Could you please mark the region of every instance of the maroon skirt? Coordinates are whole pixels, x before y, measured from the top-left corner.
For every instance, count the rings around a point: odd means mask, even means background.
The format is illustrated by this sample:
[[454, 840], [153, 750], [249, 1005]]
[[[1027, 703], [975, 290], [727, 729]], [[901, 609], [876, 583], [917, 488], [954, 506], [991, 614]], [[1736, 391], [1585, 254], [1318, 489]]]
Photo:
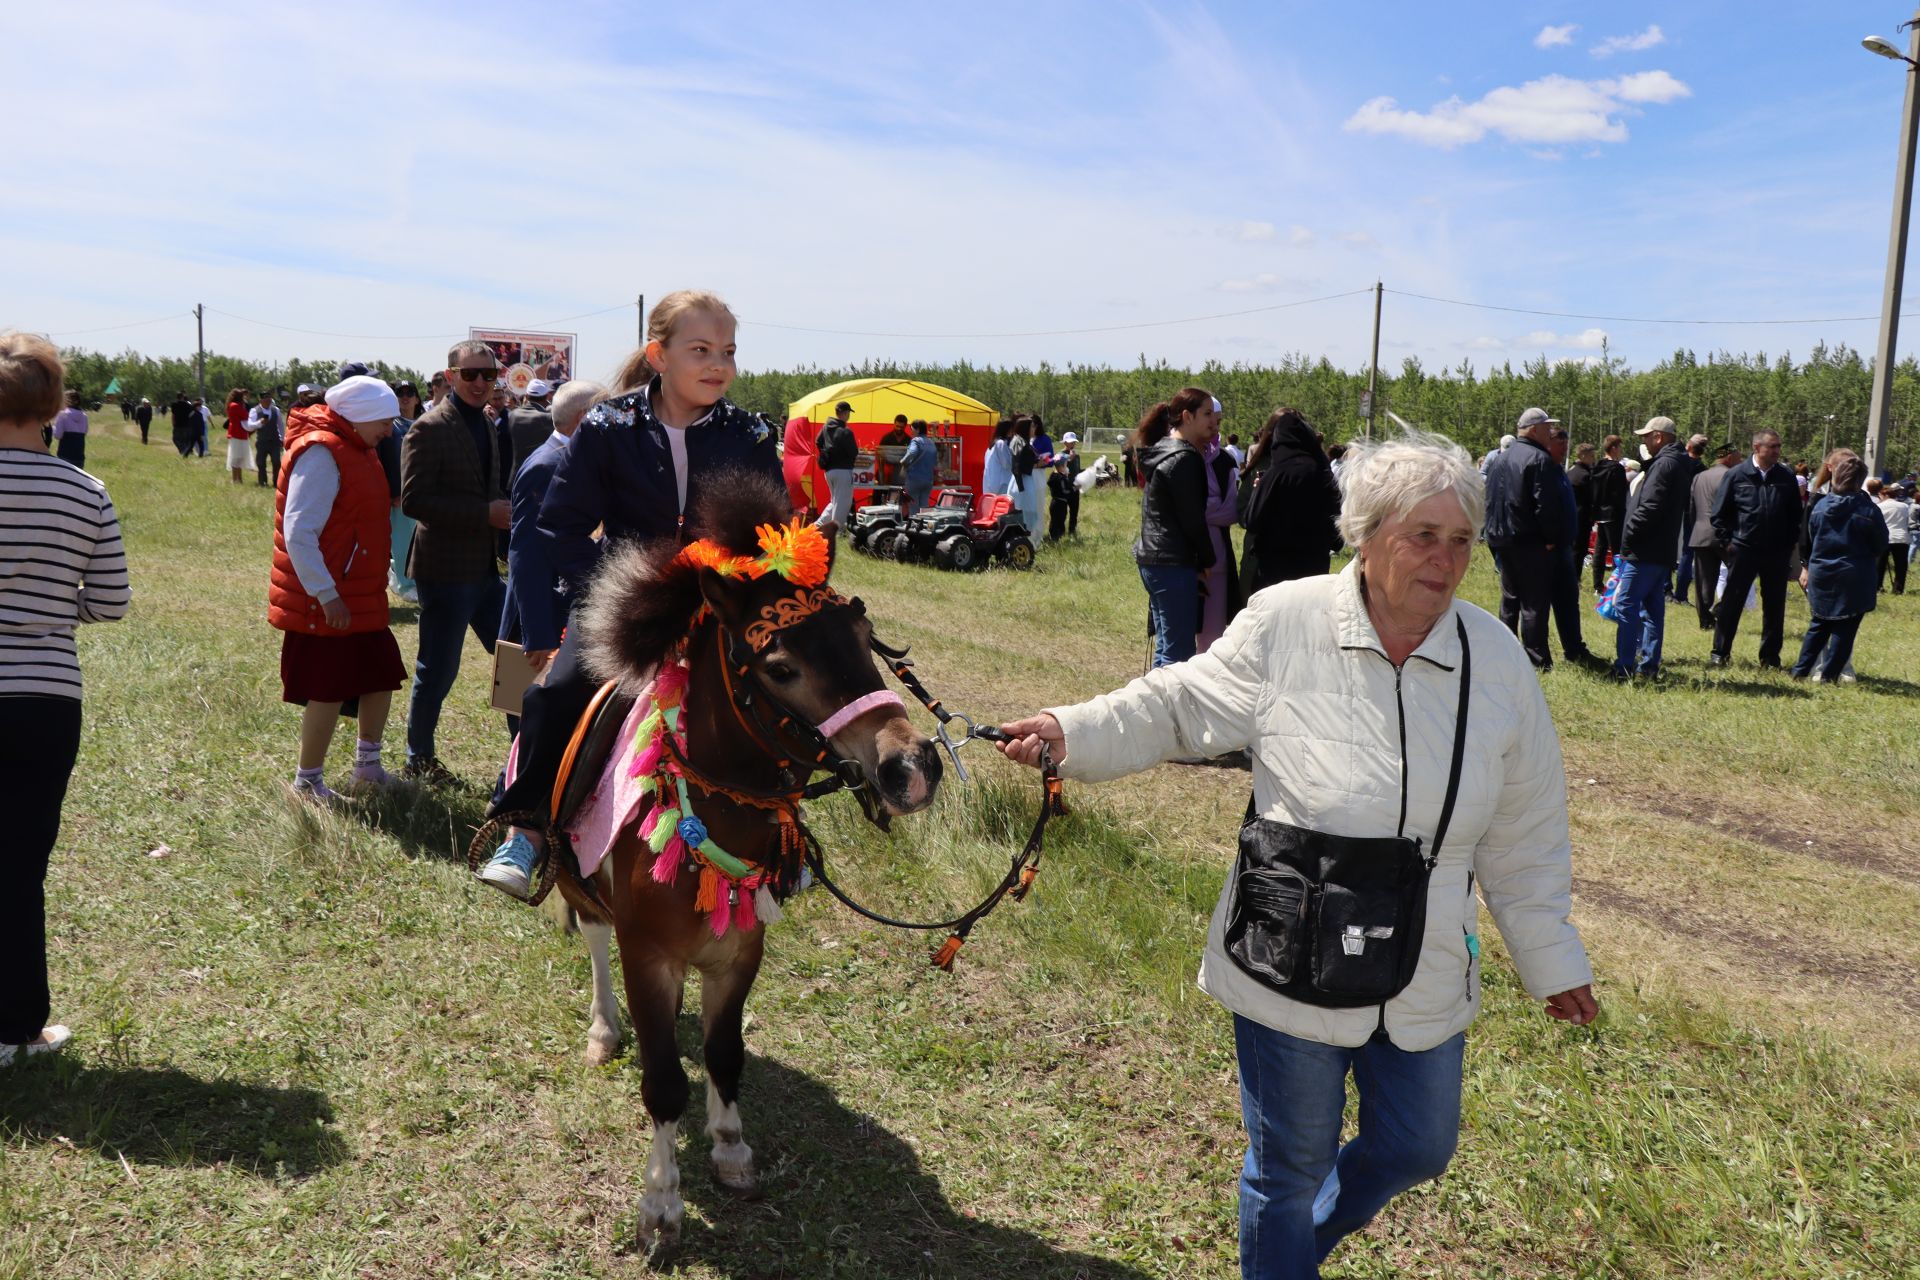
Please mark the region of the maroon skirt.
[[302, 705], [312, 702], [345, 702], [371, 692], [399, 690], [407, 675], [398, 645], [390, 629], [338, 635], [285, 632], [281, 657], [283, 701]]

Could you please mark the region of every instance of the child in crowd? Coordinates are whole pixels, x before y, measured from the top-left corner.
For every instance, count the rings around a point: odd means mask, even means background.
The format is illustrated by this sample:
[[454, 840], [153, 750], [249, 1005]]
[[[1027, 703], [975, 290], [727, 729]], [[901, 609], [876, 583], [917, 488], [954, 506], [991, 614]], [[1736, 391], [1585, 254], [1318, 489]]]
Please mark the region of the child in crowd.
[[[683, 515], [695, 506], [703, 487], [733, 468], [783, 479], [777, 444], [768, 425], [723, 398], [736, 375], [736, 317], [722, 300], [710, 292], [682, 290], [664, 296], [649, 314], [646, 345], [628, 365], [648, 382], [596, 405], [576, 429], [542, 500], [536, 528], [554, 568], [573, 589], [566, 603], [571, 610], [605, 550], [622, 541], [678, 536]], [[534, 867], [545, 852], [539, 833], [546, 825], [553, 783], [574, 728], [596, 687], [578, 657], [579, 627], [567, 625], [559, 651], [545, 661], [545, 680], [526, 691], [513, 777], [496, 798], [489, 816], [521, 816], [479, 878], [518, 898], [528, 895]]]
[[284, 701], [304, 705], [294, 794], [322, 804], [338, 799], [323, 780], [323, 763], [342, 710], [357, 717], [359, 733], [352, 779], [357, 784], [385, 785], [393, 781], [381, 763], [382, 738], [393, 694], [404, 682], [405, 668], [389, 623], [387, 588], [391, 531], [389, 488], [375, 448], [391, 431], [400, 406], [388, 384], [370, 376], [350, 376], [327, 391], [323, 403], [296, 409], [288, 417], [286, 458], [276, 502], [275, 541], [269, 590], [269, 624], [285, 633], [280, 661]]
[[1048, 541], [1057, 541], [1066, 534], [1068, 518], [1077, 492], [1074, 484], [1069, 457], [1056, 455], [1047, 483], [1049, 496], [1049, 528], [1046, 536]]

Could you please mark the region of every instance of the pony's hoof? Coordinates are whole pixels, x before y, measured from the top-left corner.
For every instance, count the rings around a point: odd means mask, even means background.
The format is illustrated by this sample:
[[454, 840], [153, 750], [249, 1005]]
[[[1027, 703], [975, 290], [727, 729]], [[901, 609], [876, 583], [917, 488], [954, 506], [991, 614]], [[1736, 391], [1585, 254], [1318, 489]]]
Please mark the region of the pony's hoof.
[[584, 1056], [585, 1063], [589, 1066], [603, 1066], [613, 1061], [618, 1055], [621, 1045], [620, 1039], [616, 1036], [604, 1039], [590, 1036]]
[[733, 1194], [736, 1198], [749, 1199], [757, 1198], [759, 1190], [751, 1148], [741, 1142], [714, 1146], [711, 1155], [714, 1177], [721, 1187]]
[[684, 1203], [676, 1193], [655, 1192], [644, 1195], [639, 1203], [636, 1244], [651, 1259], [661, 1259], [679, 1243], [684, 1215]]

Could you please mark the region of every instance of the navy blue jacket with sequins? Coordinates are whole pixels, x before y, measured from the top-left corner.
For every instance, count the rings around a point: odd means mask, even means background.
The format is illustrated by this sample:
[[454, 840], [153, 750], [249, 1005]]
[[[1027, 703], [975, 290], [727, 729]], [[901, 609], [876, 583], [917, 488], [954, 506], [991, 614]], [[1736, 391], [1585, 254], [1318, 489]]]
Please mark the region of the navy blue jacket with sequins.
[[[649, 540], [678, 533], [680, 522], [678, 488], [667, 430], [650, 412], [649, 389], [612, 398], [593, 407], [581, 423], [555, 471], [540, 508], [536, 530], [556, 571], [566, 579], [571, 599], [588, 581], [604, 548], [622, 539]], [[724, 468], [741, 468], [783, 479], [773, 433], [765, 422], [722, 398], [703, 422], [686, 430], [688, 509], [698, 504], [704, 478]], [[605, 542], [595, 543], [591, 534], [604, 524]]]

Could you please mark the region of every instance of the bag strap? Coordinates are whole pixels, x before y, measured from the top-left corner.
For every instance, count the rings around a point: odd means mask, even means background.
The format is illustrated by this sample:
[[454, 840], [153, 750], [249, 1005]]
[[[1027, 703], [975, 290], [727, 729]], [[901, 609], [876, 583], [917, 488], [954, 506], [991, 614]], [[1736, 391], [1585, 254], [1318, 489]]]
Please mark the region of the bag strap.
[[[1456, 613], [1456, 626], [1461, 645], [1460, 687], [1448, 786], [1428, 857], [1425, 861], [1427, 870], [1431, 872], [1437, 864], [1440, 849], [1451, 820], [1456, 801], [1463, 767], [1468, 717], [1471, 663], [1470, 645], [1462, 618]], [[1257, 817], [1254, 796], [1250, 791], [1242, 826], [1253, 821]]]
[[1436, 866], [1441, 846], [1450, 823], [1458, 793], [1463, 765], [1467, 730], [1471, 663], [1470, 646], [1463, 619], [1456, 612], [1456, 626], [1461, 645], [1460, 685], [1455, 734], [1447, 790], [1426, 863], [1429, 873]]

